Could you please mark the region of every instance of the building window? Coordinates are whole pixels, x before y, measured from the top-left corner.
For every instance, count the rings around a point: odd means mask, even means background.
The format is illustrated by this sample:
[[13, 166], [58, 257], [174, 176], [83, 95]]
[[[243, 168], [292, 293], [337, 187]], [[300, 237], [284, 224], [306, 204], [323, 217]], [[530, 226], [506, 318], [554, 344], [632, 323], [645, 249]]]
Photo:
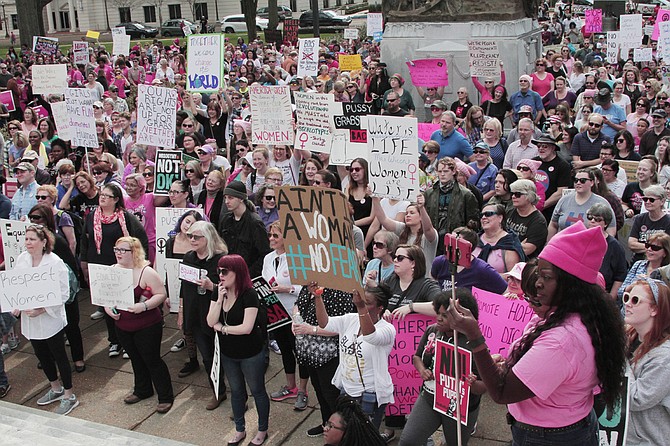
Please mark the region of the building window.
[[342, 6], [342, 1], [340, 0], [336, 0], [336, 6]]
[[61, 29], [69, 29], [70, 27], [69, 11], [60, 11], [59, 14], [60, 21], [60, 25]]
[[168, 5], [169, 13], [169, 19], [178, 19], [182, 18], [181, 11], [181, 5], [179, 4], [174, 4], [172, 5]]
[[131, 17], [130, 8], [128, 7], [120, 7], [118, 8], [119, 12], [120, 22], [123, 23], [132, 21]]
[[329, 8], [329, 0], [323, 0], [323, 6], [324, 10], [325, 8]]
[[207, 3], [195, 3], [194, 6], [194, 15], [196, 20], [201, 20], [204, 16], [204, 18], [208, 18], [208, 16]]
[[144, 21], [147, 22], [156, 22], [156, 10], [155, 6], [145, 6], [143, 7], [144, 11]]
[[17, 30], [18, 28], [18, 15], [16, 14], [11, 14], [11, 18], [12, 28], [13, 30]]

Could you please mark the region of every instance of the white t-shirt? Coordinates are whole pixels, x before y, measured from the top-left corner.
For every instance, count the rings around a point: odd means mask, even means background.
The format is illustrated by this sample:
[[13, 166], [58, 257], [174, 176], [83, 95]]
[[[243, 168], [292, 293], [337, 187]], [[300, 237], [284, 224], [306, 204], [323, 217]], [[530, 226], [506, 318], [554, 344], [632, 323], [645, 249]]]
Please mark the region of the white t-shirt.
[[388, 218], [395, 219], [396, 215], [401, 212], [405, 212], [410, 203], [409, 201], [399, 201], [395, 204], [391, 204], [389, 198], [384, 198], [380, 200], [381, 207], [384, 213]]
[[301, 160], [298, 160], [295, 156], [291, 156], [289, 159], [277, 162], [272, 157], [270, 160], [270, 166], [278, 168], [282, 171], [283, 175], [283, 185], [290, 185], [294, 186], [298, 184], [299, 180]]

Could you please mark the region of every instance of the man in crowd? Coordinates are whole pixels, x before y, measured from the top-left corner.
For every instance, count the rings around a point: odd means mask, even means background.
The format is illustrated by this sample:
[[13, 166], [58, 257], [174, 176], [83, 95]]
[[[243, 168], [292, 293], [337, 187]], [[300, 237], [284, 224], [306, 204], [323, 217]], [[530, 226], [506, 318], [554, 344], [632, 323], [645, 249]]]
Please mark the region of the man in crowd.
[[571, 151], [573, 156], [573, 167], [576, 169], [597, 165], [601, 162], [599, 157], [601, 148], [603, 142], [611, 143], [610, 139], [601, 132], [604, 122], [603, 116], [593, 112], [589, 117], [588, 126], [586, 131], [575, 136], [573, 140]]
[[510, 144], [505, 155], [503, 164], [503, 168], [516, 169], [518, 162], [522, 159], [531, 159], [537, 156], [538, 154], [537, 146], [531, 142], [535, 128], [532, 120], [528, 118], [521, 118], [517, 127], [517, 131], [520, 138]]
[[456, 157], [468, 162], [473, 155], [473, 151], [471, 146], [465, 137], [460, 133], [455, 130], [456, 122], [457, 119], [455, 113], [451, 111], [445, 111], [440, 118], [440, 129], [435, 131], [431, 136], [431, 140], [438, 142], [440, 146], [439, 158], [450, 157]]

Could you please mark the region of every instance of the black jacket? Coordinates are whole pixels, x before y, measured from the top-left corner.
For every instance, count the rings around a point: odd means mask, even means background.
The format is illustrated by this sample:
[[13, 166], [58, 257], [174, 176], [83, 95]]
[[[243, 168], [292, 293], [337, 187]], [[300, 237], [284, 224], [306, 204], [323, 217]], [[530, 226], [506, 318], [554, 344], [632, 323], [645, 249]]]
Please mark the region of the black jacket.
[[248, 266], [251, 278], [261, 276], [264, 257], [271, 252], [268, 238], [268, 234], [264, 224], [256, 212], [247, 209], [239, 221], [235, 220], [234, 214], [230, 212], [224, 212], [221, 217], [219, 227], [219, 231], [228, 248], [229, 254], [238, 254], [244, 259]]

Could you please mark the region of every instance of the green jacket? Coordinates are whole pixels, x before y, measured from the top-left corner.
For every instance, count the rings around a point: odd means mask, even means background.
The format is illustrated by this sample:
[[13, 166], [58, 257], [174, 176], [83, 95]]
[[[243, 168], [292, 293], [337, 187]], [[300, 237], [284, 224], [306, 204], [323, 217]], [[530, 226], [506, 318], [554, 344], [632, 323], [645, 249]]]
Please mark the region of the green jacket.
[[439, 197], [440, 193], [439, 182], [438, 180], [431, 189], [426, 190], [425, 195], [425, 207], [433, 225], [437, 229], [439, 237], [438, 254], [444, 249], [444, 235], [451, 232], [458, 227], [465, 226], [471, 220], [479, 222], [479, 209], [477, 201], [474, 195], [467, 188], [456, 183], [452, 191], [452, 197], [449, 206], [448, 218], [440, 225], [439, 216]]

